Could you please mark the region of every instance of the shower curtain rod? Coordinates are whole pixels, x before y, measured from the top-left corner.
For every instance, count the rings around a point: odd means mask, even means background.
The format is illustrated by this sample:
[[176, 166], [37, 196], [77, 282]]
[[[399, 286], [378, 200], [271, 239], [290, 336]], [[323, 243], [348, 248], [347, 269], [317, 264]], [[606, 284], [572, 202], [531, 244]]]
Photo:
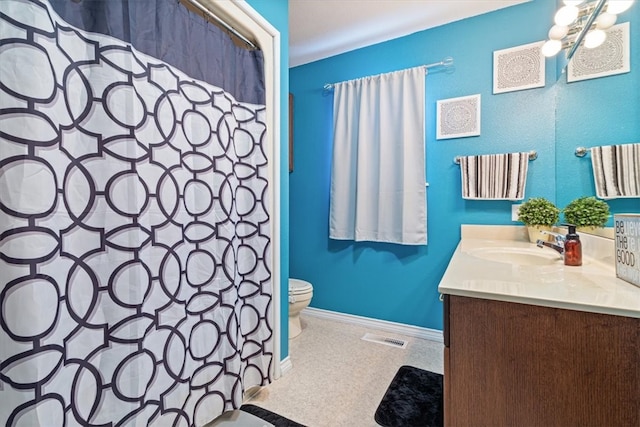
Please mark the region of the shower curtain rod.
[[[445, 57], [442, 61], [434, 63], [424, 65], [422, 66], [426, 69], [434, 68], [439, 67], [443, 67], [447, 68], [452, 66], [454, 62], [453, 58], [451, 57]], [[329, 90], [333, 89], [333, 88], [336, 83], [329, 83], [331, 84], [326, 84], [323, 86], [324, 90]]]
[[257, 46], [229, 24], [225, 22], [214, 14], [207, 8], [201, 4], [198, 0], [179, 0], [179, 3], [183, 1], [188, 3], [199, 9], [201, 11], [206, 15], [216, 21], [220, 25], [247, 44], [250, 48], [258, 50], [260, 48]]

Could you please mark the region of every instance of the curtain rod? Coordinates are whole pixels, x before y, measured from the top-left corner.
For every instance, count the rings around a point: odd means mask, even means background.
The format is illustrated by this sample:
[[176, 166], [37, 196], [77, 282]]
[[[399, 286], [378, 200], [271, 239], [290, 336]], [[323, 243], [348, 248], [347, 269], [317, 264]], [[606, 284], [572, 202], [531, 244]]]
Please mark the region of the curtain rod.
[[[447, 68], [452, 66], [454, 62], [453, 58], [451, 57], [445, 57], [442, 61], [434, 63], [424, 65], [422, 66], [426, 69], [434, 68], [439, 67], [443, 67]], [[322, 87], [326, 90], [330, 90], [334, 88], [335, 83], [330, 83], [332, 84], [326, 84]]]
[[194, 6], [200, 10], [206, 15], [214, 20], [220, 25], [247, 44], [247, 45], [253, 49], [258, 49], [260, 48], [244, 36], [237, 30], [217, 16], [197, 0], [179, 0], [179, 3], [183, 1], [188, 3]]

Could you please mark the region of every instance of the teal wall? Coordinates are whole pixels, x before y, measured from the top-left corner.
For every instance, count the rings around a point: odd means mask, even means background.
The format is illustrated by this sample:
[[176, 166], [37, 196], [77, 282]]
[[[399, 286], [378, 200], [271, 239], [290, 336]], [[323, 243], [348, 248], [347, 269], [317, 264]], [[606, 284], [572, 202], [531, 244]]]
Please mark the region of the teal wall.
[[[539, 158], [529, 164], [526, 197], [543, 197], [558, 201], [561, 206], [574, 197], [593, 193], [584, 159], [573, 156], [576, 142], [572, 122], [580, 117], [585, 102], [596, 105], [588, 108], [599, 117], [601, 137], [581, 144], [640, 142], [638, 71], [619, 77], [610, 77], [562, 86], [556, 82], [556, 59], [546, 59], [546, 87], [496, 95], [492, 94], [493, 51], [545, 40], [556, 9], [555, 1], [535, 0], [530, 2], [410, 35], [290, 69], [290, 90], [294, 95], [294, 170], [290, 176], [290, 276], [308, 280], [314, 285], [313, 307], [435, 329], [442, 329], [442, 306], [436, 289], [459, 240], [461, 224], [511, 224], [511, 201], [466, 201], [461, 198], [460, 169], [453, 161], [454, 156], [536, 150]], [[434, 72], [426, 77], [426, 155], [428, 190], [428, 246], [415, 247], [388, 244], [329, 240], [328, 233], [329, 192], [332, 142], [332, 96], [322, 90], [324, 84], [392, 71], [439, 61], [448, 55], [455, 59], [454, 73]], [[435, 107], [438, 100], [481, 93], [482, 101], [481, 136], [436, 141]], [[618, 22], [632, 19], [639, 24], [637, 5]], [[638, 198], [622, 202], [626, 211], [638, 210]], [[617, 96], [626, 98], [625, 114], [618, 114]], [[602, 106], [593, 100], [602, 96], [613, 102]], [[632, 69], [640, 67], [634, 44]], [[608, 91], [609, 81], [617, 79], [615, 94]], [[591, 126], [591, 118], [585, 117], [576, 124]], [[559, 120], [567, 122], [556, 128], [556, 107]], [[621, 121], [617, 126], [606, 125], [608, 120]]]
[[288, 55], [288, 0], [247, 0], [247, 3], [280, 32], [281, 56], [281, 89], [280, 93], [281, 101], [281, 111], [280, 144], [282, 148], [280, 159], [281, 165], [280, 172], [281, 186], [280, 190], [281, 202], [280, 244], [281, 252], [273, 255], [276, 260], [280, 262], [281, 280], [281, 305], [282, 309], [280, 319], [282, 324], [281, 360], [288, 356], [288, 288], [289, 254], [289, 179], [288, 165], [289, 159], [287, 148], [289, 139], [288, 118], [289, 111], [288, 104], [289, 81], [288, 68], [289, 68]]

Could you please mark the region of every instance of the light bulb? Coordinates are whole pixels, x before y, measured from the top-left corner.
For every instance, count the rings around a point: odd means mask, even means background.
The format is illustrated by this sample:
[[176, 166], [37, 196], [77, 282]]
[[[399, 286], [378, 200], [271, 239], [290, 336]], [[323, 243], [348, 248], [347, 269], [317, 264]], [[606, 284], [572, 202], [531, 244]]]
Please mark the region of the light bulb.
[[618, 14], [623, 12], [630, 8], [634, 0], [609, 0], [607, 4], [607, 13]]
[[601, 45], [606, 39], [606, 34], [603, 30], [595, 29], [588, 32], [585, 37], [584, 42], [584, 47], [591, 49], [595, 48]]
[[555, 55], [561, 50], [562, 46], [562, 42], [558, 40], [547, 40], [543, 45], [541, 50], [542, 54], [546, 57], [550, 57]]
[[615, 14], [607, 13], [603, 13], [597, 18], [596, 23], [597, 30], [598, 29], [604, 30], [608, 29], [615, 24], [617, 17]]
[[554, 20], [555, 24], [567, 26], [573, 23], [576, 19], [579, 13], [579, 9], [575, 6], [564, 6], [557, 11], [555, 15]]
[[563, 0], [564, 4], [568, 6], [577, 6], [584, 2], [584, 0]]
[[559, 25], [553, 25], [549, 31], [548, 35], [550, 39], [556, 40], [560, 40], [566, 36], [568, 32], [568, 28], [567, 26]]

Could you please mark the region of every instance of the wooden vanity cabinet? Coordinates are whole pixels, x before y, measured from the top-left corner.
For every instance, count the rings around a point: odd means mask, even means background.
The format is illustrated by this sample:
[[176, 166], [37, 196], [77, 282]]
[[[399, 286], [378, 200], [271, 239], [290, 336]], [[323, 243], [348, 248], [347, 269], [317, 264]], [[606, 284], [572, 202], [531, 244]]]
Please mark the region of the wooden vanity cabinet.
[[544, 427], [559, 426], [640, 427], [640, 319], [634, 318], [451, 295], [445, 295], [444, 305], [444, 398], [445, 426], [492, 426]]

